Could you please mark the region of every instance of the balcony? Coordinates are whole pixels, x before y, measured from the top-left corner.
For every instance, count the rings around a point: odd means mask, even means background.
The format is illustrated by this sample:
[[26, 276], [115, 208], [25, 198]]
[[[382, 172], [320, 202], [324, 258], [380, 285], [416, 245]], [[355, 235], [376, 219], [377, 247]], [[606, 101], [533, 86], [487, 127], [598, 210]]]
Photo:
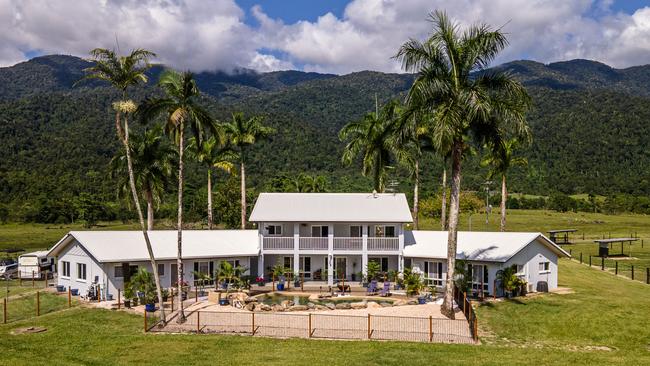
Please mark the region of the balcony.
[[361, 251], [363, 246], [363, 239], [359, 237], [334, 237], [334, 250], [343, 251]]
[[294, 237], [266, 237], [266, 235], [263, 239], [263, 246], [264, 250], [293, 250], [294, 244]]
[[299, 237], [299, 250], [323, 250], [328, 251], [328, 237]]
[[368, 251], [399, 251], [399, 239], [396, 237], [368, 237]]

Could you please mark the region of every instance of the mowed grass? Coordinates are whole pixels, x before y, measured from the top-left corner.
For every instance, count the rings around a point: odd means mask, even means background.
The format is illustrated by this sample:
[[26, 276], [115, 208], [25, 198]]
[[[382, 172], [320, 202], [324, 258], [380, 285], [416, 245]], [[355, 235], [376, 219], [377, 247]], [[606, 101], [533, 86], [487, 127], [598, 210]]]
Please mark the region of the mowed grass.
[[[37, 303], [41, 316], [46, 314], [63, 310], [68, 308], [68, 304], [67, 295], [63, 294], [56, 294], [50, 291], [44, 291], [41, 289], [38, 293], [38, 300], [36, 291], [23, 293], [19, 295], [11, 295], [7, 300], [7, 322], [10, 323], [32, 318], [37, 315]], [[74, 306], [78, 301], [74, 300]], [[0, 303], [0, 311], [2, 306]]]
[[[504, 301], [478, 307], [483, 345], [478, 346], [367, 341], [339, 341], [253, 338], [248, 336], [143, 334], [143, 317], [123, 312], [78, 307], [0, 326], [0, 364], [67, 364], [101, 365], [108, 364], [157, 364], [164, 365], [217, 363], [227, 364], [282, 365], [291, 364], [368, 365], [440, 364], [451, 365], [566, 365], [618, 364], [635, 365], [650, 364], [650, 330], [647, 326], [647, 310], [650, 306], [650, 291], [643, 285], [565, 260], [561, 262], [561, 284], [572, 288], [576, 293], [565, 295], [548, 294], [515, 301]], [[27, 326], [41, 326], [47, 328], [45, 333], [13, 335], [12, 330]]]

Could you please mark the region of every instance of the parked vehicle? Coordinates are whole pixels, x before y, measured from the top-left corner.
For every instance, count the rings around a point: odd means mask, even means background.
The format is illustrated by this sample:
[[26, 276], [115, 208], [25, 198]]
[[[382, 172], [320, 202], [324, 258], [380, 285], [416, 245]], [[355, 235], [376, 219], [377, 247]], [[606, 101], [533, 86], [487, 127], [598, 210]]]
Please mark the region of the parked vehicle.
[[4, 279], [8, 279], [12, 278], [16, 276], [18, 271], [18, 264], [16, 263], [13, 263], [9, 264], [0, 266], [0, 277]]

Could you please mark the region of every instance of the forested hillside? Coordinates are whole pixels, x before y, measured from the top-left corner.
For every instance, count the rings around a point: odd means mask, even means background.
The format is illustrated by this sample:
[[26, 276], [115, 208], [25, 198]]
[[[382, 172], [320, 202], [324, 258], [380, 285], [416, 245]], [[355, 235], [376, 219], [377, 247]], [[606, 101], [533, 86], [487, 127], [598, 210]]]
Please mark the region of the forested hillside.
[[[115, 182], [108, 178], [108, 164], [118, 146], [114, 131], [111, 103], [117, 97], [106, 85], [96, 82], [77, 83], [89, 63], [79, 58], [67, 56], [45, 56], [0, 70], [0, 203], [9, 219], [49, 222], [73, 218], [79, 210], [117, 217], [124, 215], [123, 202], [117, 201]], [[593, 61], [575, 60], [547, 65], [529, 61], [517, 61], [500, 66], [514, 73], [527, 87], [535, 103], [529, 117], [534, 139], [533, 145], [521, 153], [530, 159], [528, 167], [512, 170], [511, 190], [530, 194], [575, 193], [649, 195], [650, 186], [650, 65], [618, 70]], [[292, 71], [259, 74], [245, 69], [233, 74], [204, 72], [195, 76], [205, 96], [204, 102], [222, 121], [228, 118], [231, 111], [240, 110], [250, 114], [262, 114], [278, 132], [251, 152], [250, 182], [253, 191], [272, 189], [274, 178], [304, 173], [325, 175], [331, 191], [370, 190], [370, 182], [361, 176], [357, 166], [343, 167], [340, 162], [341, 144], [337, 132], [346, 123], [375, 108], [375, 94], [380, 103], [403, 96], [413, 79], [412, 75], [363, 72], [340, 76]], [[204, 174], [200, 167], [190, 165], [187, 208], [199, 218], [203, 206]], [[437, 189], [442, 166], [438, 158], [430, 158], [423, 163], [424, 195], [430, 194]], [[466, 166], [463, 184], [467, 189], [479, 189], [486, 172], [478, 167], [476, 155]], [[147, 86], [133, 92], [136, 101], [157, 92], [155, 82], [163, 67], [157, 66], [151, 70], [151, 81]], [[230, 197], [227, 189], [236, 189], [236, 184], [220, 174], [215, 186], [220, 199]], [[397, 169], [393, 178], [399, 182], [403, 191], [411, 191], [409, 181]], [[173, 200], [163, 200], [161, 215], [173, 212]], [[135, 134], [144, 128], [135, 124]]]

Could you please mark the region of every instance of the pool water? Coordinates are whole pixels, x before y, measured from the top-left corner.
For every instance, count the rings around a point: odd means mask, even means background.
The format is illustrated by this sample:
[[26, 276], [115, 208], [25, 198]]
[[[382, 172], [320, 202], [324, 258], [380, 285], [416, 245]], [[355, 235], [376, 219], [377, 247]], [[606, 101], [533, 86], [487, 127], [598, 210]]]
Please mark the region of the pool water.
[[[257, 298], [259, 302], [267, 305], [280, 304], [286, 300], [291, 300], [297, 305], [306, 305], [310, 302], [322, 305], [328, 303], [349, 303], [363, 301], [364, 297], [337, 297], [315, 300], [309, 300], [309, 296], [303, 296], [276, 294], [260, 295]], [[379, 300], [375, 299], [367, 299], [368, 301], [385, 302], [392, 303], [394, 300], [384, 299]]]

